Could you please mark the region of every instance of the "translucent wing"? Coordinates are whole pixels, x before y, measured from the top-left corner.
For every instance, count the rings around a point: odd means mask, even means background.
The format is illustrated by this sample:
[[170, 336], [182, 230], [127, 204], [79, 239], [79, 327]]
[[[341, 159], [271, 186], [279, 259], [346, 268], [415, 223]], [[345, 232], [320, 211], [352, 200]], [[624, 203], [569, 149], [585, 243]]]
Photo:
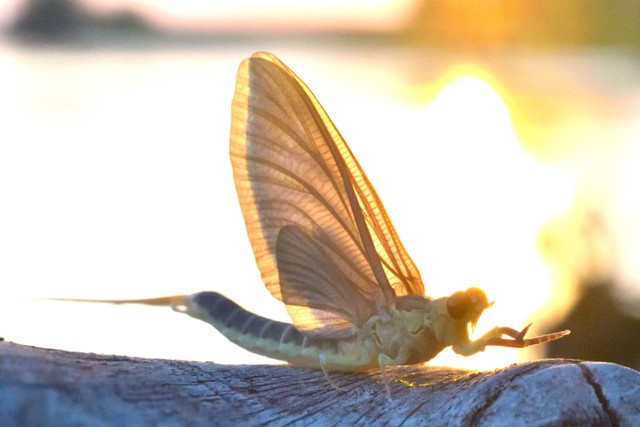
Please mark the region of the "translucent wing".
[[[295, 324], [302, 329], [313, 329], [332, 324], [337, 318], [356, 325], [367, 320], [372, 312], [383, 312], [397, 295], [424, 294], [419, 273], [403, 247], [376, 193], [336, 128], [311, 92], [298, 77], [273, 55], [258, 52], [240, 65], [233, 102], [230, 150], [236, 186], [248, 233], [263, 280], [272, 295], [286, 304]], [[351, 301], [328, 298], [326, 292], [309, 292], [301, 301], [298, 286], [281, 280], [278, 270], [278, 237], [282, 229], [289, 225], [296, 226], [298, 238], [327, 255], [323, 267], [338, 268], [340, 276], [347, 280], [341, 286], [350, 286], [372, 309], [348, 312]], [[323, 285], [311, 282], [305, 286], [315, 289]], [[334, 327], [334, 332], [342, 331], [344, 327]]]
[[[318, 333], [338, 335], [352, 333], [354, 326], [376, 314], [375, 308], [335, 263], [324, 247], [296, 225], [287, 225], [279, 231], [276, 245], [277, 263], [283, 300], [287, 301], [289, 311], [296, 320], [296, 325], [301, 329]], [[311, 300], [313, 307], [307, 307]], [[335, 304], [340, 301], [347, 304]]]

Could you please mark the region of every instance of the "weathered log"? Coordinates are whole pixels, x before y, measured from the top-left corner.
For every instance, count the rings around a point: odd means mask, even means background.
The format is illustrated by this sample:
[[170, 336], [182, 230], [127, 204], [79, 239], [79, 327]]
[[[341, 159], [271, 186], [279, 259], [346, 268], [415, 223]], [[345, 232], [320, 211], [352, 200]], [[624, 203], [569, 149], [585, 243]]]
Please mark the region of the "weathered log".
[[520, 364], [490, 372], [423, 366], [389, 368], [393, 397], [389, 402], [379, 373], [332, 373], [332, 379], [345, 390], [341, 393], [330, 386], [320, 371], [281, 365], [232, 366], [209, 363], [148, 359], [67, 352], [0, 342], [0, 426], [73, 425], [155, 425], [178, 426], [219, 425], [489, 425], [640, 425], [640, 372], [614, 364], [555, 359]]

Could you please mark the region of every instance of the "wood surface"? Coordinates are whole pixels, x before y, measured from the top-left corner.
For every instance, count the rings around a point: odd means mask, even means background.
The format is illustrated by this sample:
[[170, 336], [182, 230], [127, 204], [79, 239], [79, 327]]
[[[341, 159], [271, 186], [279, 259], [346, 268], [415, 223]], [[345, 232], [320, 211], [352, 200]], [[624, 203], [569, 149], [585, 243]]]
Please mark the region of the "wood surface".
[[558, 359], [529, 362], [493, 371], [470, 371], [443, 367], [421, 366], [389, 368], [393, 398], [388, 401], [379, 372], [361, 373], [333, 373], [332, 378], [344, 391], [337, 391], [328, 384], [321, 371], [281, 365], [222, 365], [211, 363], [150, 359], [79, 353], [26, 346], [4, 341], [0, 343], [0, 426], [102, 426], [145, 425], [180, 426], [271, 425], [284, 426], [323, 425], [402, 425], [407, 426], [470, 425], [514, 426], [521, 425], [640, 425], [640, 372], [614, 364]]

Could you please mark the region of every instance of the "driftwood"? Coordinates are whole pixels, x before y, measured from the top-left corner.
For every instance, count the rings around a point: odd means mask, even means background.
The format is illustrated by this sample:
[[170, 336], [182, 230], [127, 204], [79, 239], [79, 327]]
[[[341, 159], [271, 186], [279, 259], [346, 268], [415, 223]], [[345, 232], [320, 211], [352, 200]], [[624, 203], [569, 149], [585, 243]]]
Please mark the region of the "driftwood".
[[614, 364], [555, 359], [525, 363], [490, 372], [481, 372], [426, 366], [389, 368], [393, 397], [389, 402], [379, 373], [332, 373], [332, 379], [345, 390], [341, 393], [329, 386], [321, 371], [285, 366], [233, 366], [208, 363], [148, 359], [67, 352], [0, 342], [0, 426], [71, 425], [154, 425], [177, 426], [220, 425], [482, 425], [640, 425], [640, 372]]

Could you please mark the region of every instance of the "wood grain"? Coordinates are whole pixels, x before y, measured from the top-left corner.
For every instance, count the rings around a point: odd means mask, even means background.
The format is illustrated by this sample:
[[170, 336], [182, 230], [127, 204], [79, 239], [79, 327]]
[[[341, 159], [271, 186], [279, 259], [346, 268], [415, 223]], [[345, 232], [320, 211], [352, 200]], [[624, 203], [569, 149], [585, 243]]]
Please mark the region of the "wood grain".
[[334, 373], [331, 378], [346, 391], [340, 392], [330, 387], [320, 371], [281, 365], [221, 365], [210, 363], [148, 359], [79, 353], [26, 346], [4, 341], [0, 343], [0, 426], [75, 425], [163, 425], [167, 426], [234, 425], [407, 425], [640, 425], [640, 373], [619, 365], [558, 359], [524, 363], [489, 372], [425, 366], [389, 368], [393, 397], [389, 402], [379, 373]]

